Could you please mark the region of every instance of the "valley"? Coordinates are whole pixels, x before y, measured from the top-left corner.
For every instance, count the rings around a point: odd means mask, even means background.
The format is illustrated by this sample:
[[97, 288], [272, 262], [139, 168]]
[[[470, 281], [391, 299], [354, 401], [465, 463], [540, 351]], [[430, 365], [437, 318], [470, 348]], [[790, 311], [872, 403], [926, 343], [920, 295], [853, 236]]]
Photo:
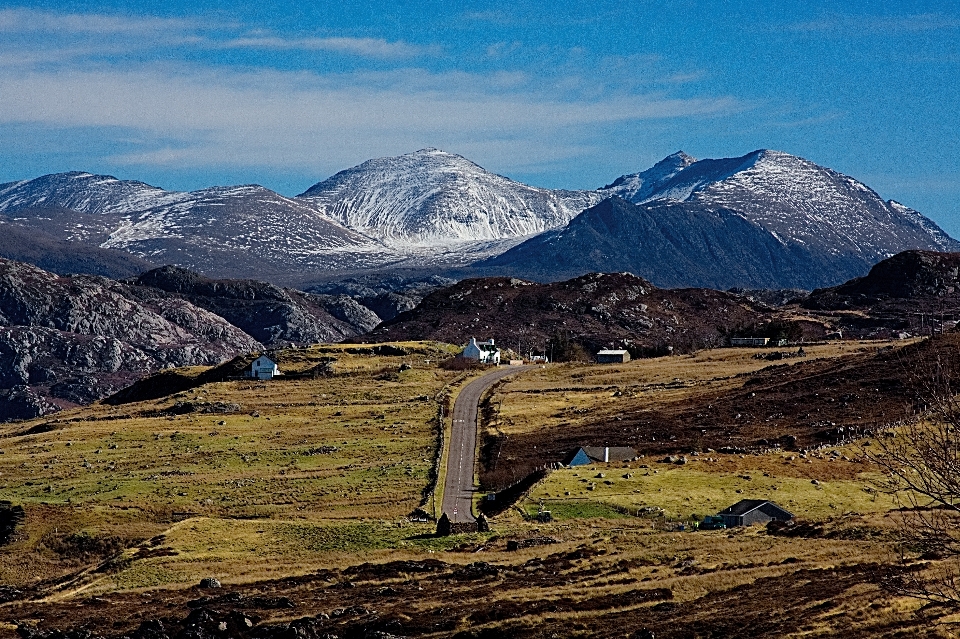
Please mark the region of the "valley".
[[[806, 401], [826, 393], [815, 420], [844, 425], [879, 402], [870, 397], [840, 400], [839, 380], [867, 381], [853, 373], [884, 357], [913, 362], [912, 351], [936, 353], [956, 348], [956, 337], [932, 339], [808, 344], [806, 357], [772, 365], [757, 349], [723, 348], [608, 365], [566, 363], [534, 368], [501, 381], [481, 404], [481, 436], [505, 438], [494, 465], [480, 443], [479, 482], [512, 481], [537, 459], [554, 464], [580, 445], [637, 445], [637, 460], [553, 469], [514, 505], [489, 518], [491, 531], [435, 537], [439, 413], [480, 370], [449, 370], [453, 346], [427, 342], [314, 346], [276, 351], [285, 378], [204, 382], [204, 368], [177, 370], [184, 381], [175, 393], [138, 399], [152, 384], [142, 383], [118, 399], [0, 428], [0, 492], [24, 508], [26, 518], [0, 552], [1, 626], [38, 639], [68, 636], [86, 627], [93, 637], [235, 636], [239, 637], [338, 636], [591, 636], [701, 637], [735, 634], [747, 622], [753, 636], [949, 636], [947, 612], [883, 589], [884, 580], [902, 570], [937, 571], [937, 561], [895, 561], [901, 518], [891, 497], [876, 490], [880, 472], [865, 455], [878, 431], [832, 443], [815, 440], [820, 426], [798, 417], [786, 424], [766, 423], [740, 426], [716, 406], [753, 392], [761, 399], [776, 384], [810, 388]], [[806, 524], [792, 537], [757, 527], [712, 531], [690, 531], [690, 523], [744, 498], [774, 499]], [[898, 400], [892, 395], [869, 419], [871, 430], [896, 425]], [[751, 439], [754, 433], [778, 434], [780, 426], [797, 440], [784, 447]], [[713, 430], [682, 426], [683, 414], [694, 423], [729, 420], [718, 441]], [[911, 370], [886, 364], [883, 374], [909, 387]], [[196, 587], [208, 576], [223, 584], [218, 590]], [[774, 621], [763, 609], [781, 610]]]

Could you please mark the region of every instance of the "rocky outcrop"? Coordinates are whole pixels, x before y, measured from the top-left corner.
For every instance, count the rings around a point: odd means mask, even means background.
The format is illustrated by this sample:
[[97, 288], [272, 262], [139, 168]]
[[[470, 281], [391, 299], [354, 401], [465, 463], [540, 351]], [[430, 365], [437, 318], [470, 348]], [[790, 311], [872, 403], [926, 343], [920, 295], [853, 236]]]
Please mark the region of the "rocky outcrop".
[[156, 370], [178, 366], [216, 364], [233, 356], [262, 348], [259, 341], [218, 315], [178, 298], [153, 299], [149, 304], [131, 294], [131, 287], [105, 278], [93, 276], [62, 277], [23, 263], [0, 259], [0, 420], [28, 418], [51, 412], [65, 406], [90, 402], [105, 396]]
[[348, 295], [318, 295], [313, 297], [323, 308], [333, 316], [349, 325], [359, 333], [366, 333], [376, 327], [381, 321], [379, 314]]
[[165, 266], [146, 272], [126, 284], [125, 293], [148, 305], [160, 307], [173, 304], [175, 300], [185, 301], [219, 316], [264, 344], [270, 346], [339, 341], [366, 331], [372, 319], [369, 314], [345, 301], [331, 304], [342, 316], [352, 319], [356, 324], [335, 317], [324, 306], [324, 301], [306, 293], [254, 280], [220, 280], [207, 278], [189, 270], [173, 266]]
[[433, 339], [462, 345], [472, 337], [495, 337], [501, 347], [515, 349], [525, 354], [534, 351], [555, 359], [589, 357], [595, 349], [611, 346], [627, 347], [640, 354], [673, 347], [677, 352], [724, 344], [727, 335], [740, 328], [765, 321], [767, 315], [746, 299], [729, 293], [705, 289], [664, 290], [653, 286], [649, 281], [628, 273], [592, 274], [548, 285], [511, 278], [482, 278], [465, 280], [430, 294], [414, 309], [380, 325], [373, 332], [356, 339], [367, 342], [381, 342], [417, 339]]
[[865, 277], [856, 278], [838, 286], [815, 290], [802, 305], [812, 309], [837, 309], [873, 305], [881, 301], [898, 299], [935, 298], [948, 299], [960, 296], [960, 253], [946, 253], [926, 251], [905, 251], [876, 264]]

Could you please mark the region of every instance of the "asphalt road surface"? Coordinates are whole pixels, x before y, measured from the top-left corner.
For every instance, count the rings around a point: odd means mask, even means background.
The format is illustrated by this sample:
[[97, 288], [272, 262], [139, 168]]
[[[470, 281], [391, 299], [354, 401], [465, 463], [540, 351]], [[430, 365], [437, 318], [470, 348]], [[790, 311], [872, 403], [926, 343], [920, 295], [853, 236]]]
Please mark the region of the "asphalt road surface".
[[507, 376], [535, 368], [534, 366], [509, 366], [499, 368], [472, 381], [459, 393], [454, 406], [452, 430], [450, 439], [442, 506], [442, 512], [446, 514], [452, 523], [475, 521], [472, 511], [472, 498], [474, 491], [474, 479], [475, 457], [477, 442], [477, 430], [478, 404], [483, 393], [498, 381]]

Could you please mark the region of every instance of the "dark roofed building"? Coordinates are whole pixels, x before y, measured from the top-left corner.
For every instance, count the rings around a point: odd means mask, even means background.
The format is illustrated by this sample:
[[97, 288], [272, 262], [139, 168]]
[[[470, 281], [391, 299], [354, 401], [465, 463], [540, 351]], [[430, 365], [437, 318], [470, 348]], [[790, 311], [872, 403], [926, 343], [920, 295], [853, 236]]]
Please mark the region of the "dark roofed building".
[[567, 464], [569, 466], [587, 465], [593, 463], [602, 463], [632, 461], [637, 455], [636, 450], [630, 447], [600, 447], [586, 446], [578, 449], [571, 457]]
[[787, 521], [793, 519], [793, 514], [769, 500], [758, 500], [744, 499], [720, 512], [719, 516], [723, 518], [724, 524], [729, 528], [737, 526], [749, 526], [755, 524], [765, 524], [772, 520]]

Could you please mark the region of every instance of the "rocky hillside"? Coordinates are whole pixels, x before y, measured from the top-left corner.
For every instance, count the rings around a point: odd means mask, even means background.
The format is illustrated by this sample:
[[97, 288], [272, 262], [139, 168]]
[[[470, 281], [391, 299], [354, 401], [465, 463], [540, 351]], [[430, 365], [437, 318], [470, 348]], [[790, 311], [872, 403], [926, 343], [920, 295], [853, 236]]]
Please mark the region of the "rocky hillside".
[[[339, 341], [363, 331], [370, 324], [369, 311], [352, 300], [328, 299], [254, 280], [214, 280], [180, 267], [166, 266], [145, 273], [123, 285], [128, 296], [151, 304], [154, 300], [181, 299], [221, 317], [259, 341], [271, 347], [292, 343], [296, 344]], [[358, 314], [356, 327], [341, 318], [349, 318], [351, 312]], [[340, 319], [324, 307], [325, 303], [331, 306]]]
[[92, 275], [60, 276], [23, 263], [0, 259], [0, 421], [31, 417], [103, 398], [155, 371], [171, 367], [217, 364], [241, 354], [292, 344], [335, 342], [373, 328], [381, 321], [373, 312], [346, 295], [317, 296], [251, 280], [214, 280], [177, 267], [156, 268], [131, 279], [117, 281]]
[[263, 347], [257, 340], [219, 316], [179, 298], [131, 299], [125, 287], [105, 278], [90, 276], [62, 277], [22, 263], [0, 260], [0, 420], [28, 417], [53, 411], [62, 406], [87, 402], [103, 397], [147, 374], [166, 367], [216, 364], [222, 360]]
[[511, 278], [485, 278], [465, 280], [429, 295], [413, 310], [399, 315], [358, 340], [370, 342], [416, 339], [433, 339], [458, 344], [465, 344], [470, 337], [495, 338], [502, 347], [527, 354], [532, 351], [546, 354], [555, 359], [587, 356], [596, 349], [613, 346], [630, 348], [635, 354], [666, 354], [671, 347], [677, 352], [722, 345], [729, 334], [769, 322], [771, 315], [768, 309], [733, 294], [703, 289], [664, 290], [639, 277], [627, 273], [601, 274], [594, 273], [560, 283], [542, 284]]

